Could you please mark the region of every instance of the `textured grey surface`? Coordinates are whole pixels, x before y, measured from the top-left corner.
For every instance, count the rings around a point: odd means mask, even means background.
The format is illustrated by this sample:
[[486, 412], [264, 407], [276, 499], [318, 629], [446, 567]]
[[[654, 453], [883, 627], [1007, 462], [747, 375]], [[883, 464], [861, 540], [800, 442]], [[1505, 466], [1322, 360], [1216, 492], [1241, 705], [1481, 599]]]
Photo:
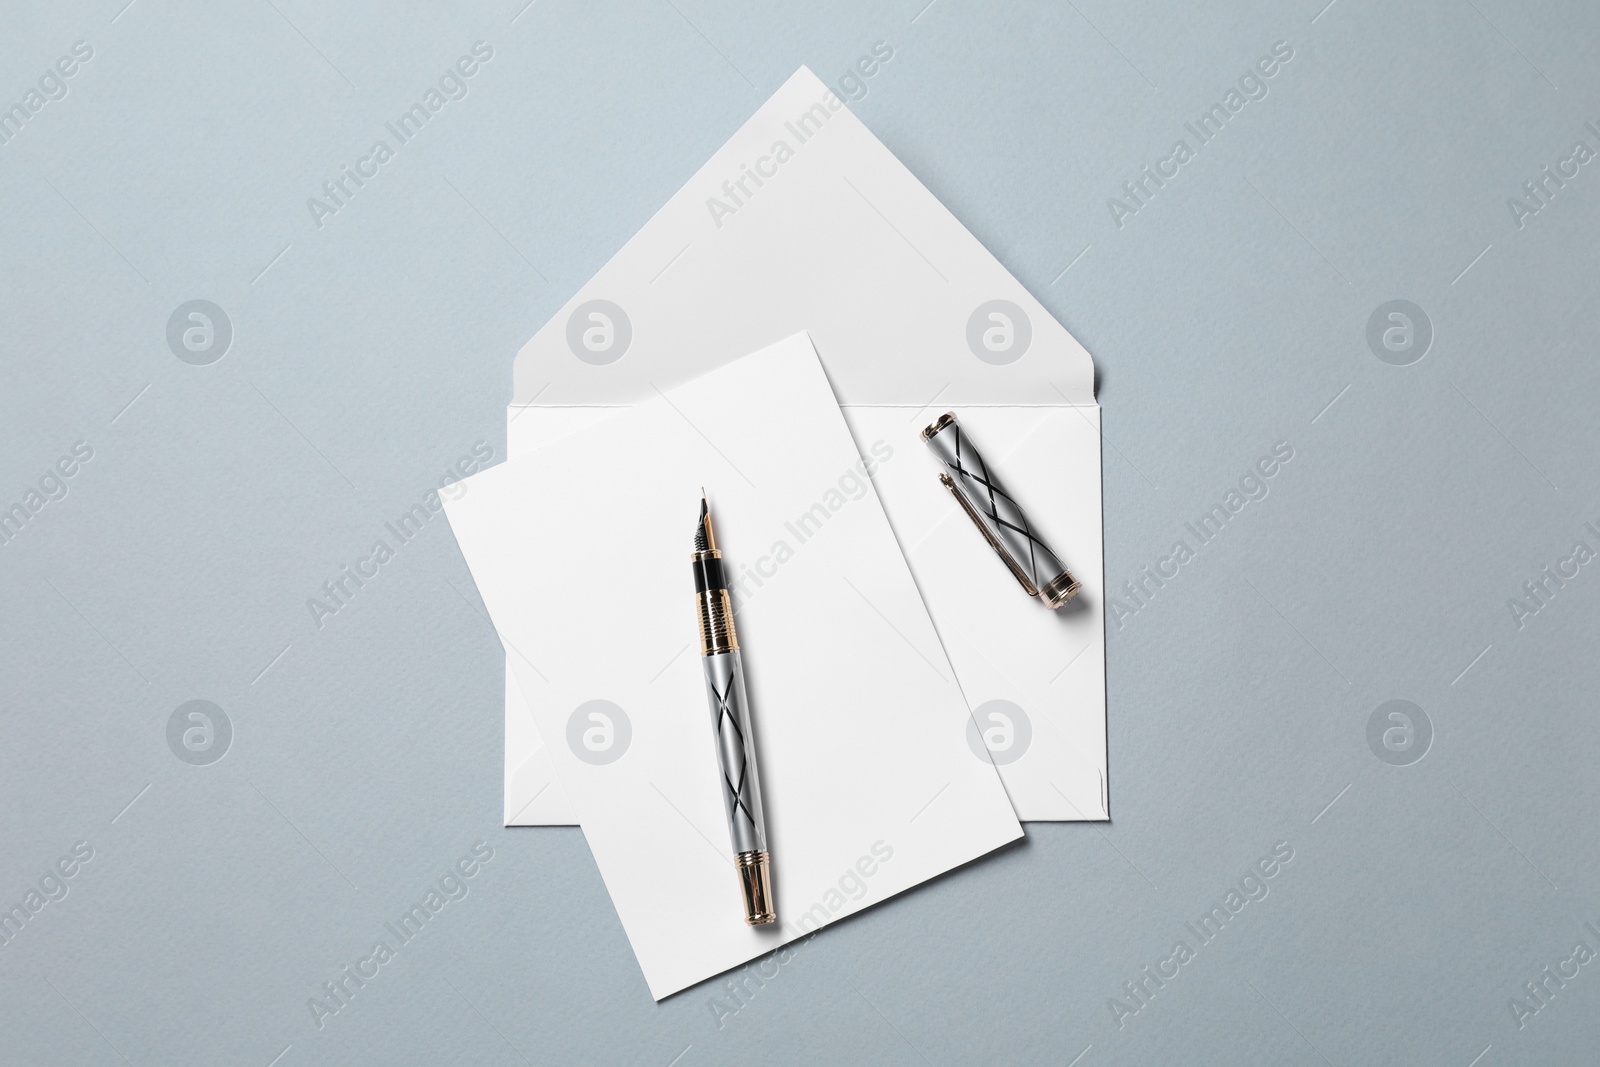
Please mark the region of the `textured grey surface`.
[[[1579, 940], [1600, 951], [1600, 749], [1593, 720], [1600, 564], [1578, 564], [1575, 542], [1600, 550], [1595, 282], [1598, 177], [1589, 163], [1520, 220], [1507, 200], [1600, 136], [1600, 15], [1576, 0], [1111, 3], [731, 3], [324, 5], [298, 0], [10, 5], [0, 17], [0, 103], [9, 108], [81, 40], [94, 51], [0, 147], [1, 506], [44, 504], [0, 550], [1, 903], [38, 906], [0, 946], [6, 1064], [620, 1063], [1513, 1064], [1588, 1062], [1600, 1037], [1600, 967], [1573, 958]], [[501, 458], [512, 353], [801, 62], [833, 84], [880, 40], [894, 51], [852, 107], [1095, 355], [1105, 416], [1106, 571], [1113, 590], [1190, 548], [1176, 574], [1108, 618], [1111, 825], [1032, 825], [1026, 843], [825, 932], [734, 994], [719, 982], [652, 1004], [577, 829], [500, 829], [501, 654], [442, 516], [403, 543], [386, 530], [464, 459]], [[480, 40], [493, 57], [320, 228], [305, 204]], [[307, 1004], [443, 879], [442, 908], [319, 1028]], [[167, 320], [189, 300], [213, 301], [233, 326], [223, 359], [169, 349]], [[1208, 144], [1184, 130], [1282, 40], [1294, 53]], [[1391, 300], [1411, 300], [1432, 322], [1425, 358], [1368, 347], [1368, 317]], [[1283, 441], [1293, 453], [1208, 542], [1188, 529]], [[393, 555], [320, 626], [306, 603], [382, 539]], [[1139, 207], [1121, 191], [1182, 138], [1194, 155]], [[1188, 928], [1243, 882], [1250, 899], [1209, 943]], [[1546, 566], [1578, 571], [1535, 603], [1523, 590]], [[1294, 853], [1268, 880], [1244, 880], [1280, 841]], [[1140, 208], [1115, 223], [1108, 197]]]

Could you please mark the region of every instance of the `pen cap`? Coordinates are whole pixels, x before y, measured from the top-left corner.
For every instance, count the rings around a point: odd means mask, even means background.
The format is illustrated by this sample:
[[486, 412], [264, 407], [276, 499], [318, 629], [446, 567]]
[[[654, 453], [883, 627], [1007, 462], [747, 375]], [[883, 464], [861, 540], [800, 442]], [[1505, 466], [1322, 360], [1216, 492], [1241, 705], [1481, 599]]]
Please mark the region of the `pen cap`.
[[945, 469], [940, 478], [1029, 595], [1037, 597], [1053, 609], [1074, 598], [1080, 587], [1062, 560], [1041, 537], [1013, 496], [1006, 490], [969, 437], [963, 431], [954, 414], [948, 412], [923, 430], [921, 435]]

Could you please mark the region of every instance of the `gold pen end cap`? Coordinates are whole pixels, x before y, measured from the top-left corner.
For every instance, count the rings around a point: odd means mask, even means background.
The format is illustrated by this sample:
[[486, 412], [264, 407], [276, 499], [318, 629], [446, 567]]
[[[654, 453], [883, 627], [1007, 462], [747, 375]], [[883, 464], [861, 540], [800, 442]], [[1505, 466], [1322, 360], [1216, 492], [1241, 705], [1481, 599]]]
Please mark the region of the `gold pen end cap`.
[[767, 925], [776, 922], [776, 916], [772, 895], [769, 852], [740, 852], [736, 858], [736, 866], [745, 908], [745, 922], [751, 926]]
[[919, 436], [926, 442], [938, 433], [952, 425], [957, 421], [954, 412], [946, 412], [933, 423], [924, 428]]
[[1081, 585], [1069, 572], [1063, 571], [1060, 575], [1045, 584], [1039, 591], [1038, 595], [1047, 607], [1053, 610], [1062, 606], [1075, 598], [1081, 589]]

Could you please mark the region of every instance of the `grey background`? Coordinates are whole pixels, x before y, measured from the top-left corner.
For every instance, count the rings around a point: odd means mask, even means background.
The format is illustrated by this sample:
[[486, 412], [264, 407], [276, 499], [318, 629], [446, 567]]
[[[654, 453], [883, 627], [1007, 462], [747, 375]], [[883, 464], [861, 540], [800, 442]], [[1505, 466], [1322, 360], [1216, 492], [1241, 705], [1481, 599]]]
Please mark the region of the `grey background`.
[[[1, 903], [14, 904], [79, 840], [95, 855], [0, 953], [0, 1061], [18, 1064], [606, 1063], [1523, 1064], [1587, 1062], [1600, 1039], [1600, 966], [1586, 966], [1520, 1029], [1508, 1003], [1600, 921], [1600, 749], [1592, 722], [1600, 565], [1590, 564], [1520, 629], [1507, 602], [1600, 520], [1594, 282], [1599, 175], [1591, 163], [1519, 230], [1506, 202], [1600, 120], [1600, 16], [1579, 0], [1077, 3], [605, 3], [318, 4], [303, 0], [9, 5], [0, 16], [0, 102], [9, 107], [79, 39], [95, 56], [0, 152], [0, 504], [8, 508], [80, 439], [95, 455], [0, 553]], [[652, 1004], [578, 830], [500, 828], [502, 655], [443, 518], [435, 518], [319, 630], [305, 605], [482, 440], [501, 458], [512, 354], [801, 62], [833, 84], [880, 39], [895, 51], [852, 108], [1095, 355], [1105, 416], [1106, 579], [1114, 590], [1158, 559], [1278, 441], [1295, 450], [1269, 489], [1108, 638], [1112, 824], [1030, 826], [1027, 842], [832, 929], [800, 949], [718, 1025], [719, 982]], [[304, 203], [480, 38], [496, 50], [468, 87], [319, 230]], [[306, 1004], [479, 841], [495, 852], [456, 900], [319, 1031]], [[1106, 203], [1280, 39], [1295, 58], [1120, 230]], [[1280, 840], [1295, 850], [1269, 888], [1119, 1029], [1109, 1004]], [[1408, 367], [1381, 362], [1365, 343], [1368, 315], [1395, 298], [1416, 302], [1433, 321], [1432, 350]], [[168, 315], [194, 298], [225, 308], [235, 336], [221, 361], [194, 367], [167, 348]], [[193, 766], [167, 747], [168, 717], [192, 699], [215, 701], [234, 728], [224, 759]], [[1426, 758], [1399, 766], [1368, 747], [1368, 718], [1386, 700], [1413, 701], [1434, 727]]]

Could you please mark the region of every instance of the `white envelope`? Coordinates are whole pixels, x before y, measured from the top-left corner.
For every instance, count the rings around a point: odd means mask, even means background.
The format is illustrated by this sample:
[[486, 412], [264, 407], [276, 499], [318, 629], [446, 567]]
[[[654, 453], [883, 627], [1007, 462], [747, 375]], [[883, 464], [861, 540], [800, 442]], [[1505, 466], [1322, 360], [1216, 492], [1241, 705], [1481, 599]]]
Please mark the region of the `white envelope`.
[[[873, 474], [877, 491], [977, 720], [972, 739], [993, 757], [1020, 819], [1107, 820], [1100, 421], [1090, 356], [809, 70], [801, 68], [518, 354], [507, 453], [514, 458], [602, 418], [609, 407], [632, 404], [796, 331], [809, 330], [862, 455], [877, 446], [893, 453]], [[937, 466], [917, 433], [946, 409], [956, 411], [964, 429], [1084, 587], [1075, 604], [1054, 613], [1027, 597], [937, 479]], [[525, 702], [507, 671], [505, 822], [510, 826], [574, 822]]]
[[[609, 418], [602, 424], [468, 479], [470, 491], [445, 505], [449, 519], [503, 643], [530, 656], [511, 660], [544, 736], [564, 738], [550, 752], [654, 997], [660, 999], [998, 848], [1022, 834], [994, 767], [967, 748], [968, 708], [808, 338], [802, 333]], [[702, 485], [709, 489], [724, 565], [735, 571], [764, 556], [778, 558], [761, 587], [740, 600], [736, 625], [745, 662], [780, 926], [755, 930], [745, 925], [722, 800], [723, 787], [700, 660], [690, 558]], [[835, 492], [844, 501], [802, 541], [790, 529], [792, 519]]]

